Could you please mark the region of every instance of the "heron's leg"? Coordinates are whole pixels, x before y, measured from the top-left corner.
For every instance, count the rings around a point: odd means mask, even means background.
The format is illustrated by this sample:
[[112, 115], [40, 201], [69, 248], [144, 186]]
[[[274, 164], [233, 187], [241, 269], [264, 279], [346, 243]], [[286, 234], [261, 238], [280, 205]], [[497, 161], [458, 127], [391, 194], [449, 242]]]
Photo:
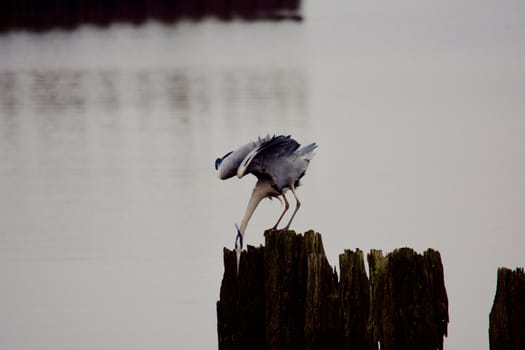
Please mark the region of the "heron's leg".
[[289, 203], [286, 197], [283, 192], [282, 196], [284, 200], [285, 204], [285, 206], [284, 211], [283, 211], [275, 225], [274, 225], [272, 229], [275, 230], [276, 230], [278, 225], [282, 219], [289, 208]]
[[296, 207], [288, 223], [284, 229], [289, 229], [290, 225], [296, 214], [301, 205], [301, 203], [299, 200], [295, 191], [295, 187], [292, 183], [290, 190], [291, 188], [292, 193], [294, 196], [296, 200]]

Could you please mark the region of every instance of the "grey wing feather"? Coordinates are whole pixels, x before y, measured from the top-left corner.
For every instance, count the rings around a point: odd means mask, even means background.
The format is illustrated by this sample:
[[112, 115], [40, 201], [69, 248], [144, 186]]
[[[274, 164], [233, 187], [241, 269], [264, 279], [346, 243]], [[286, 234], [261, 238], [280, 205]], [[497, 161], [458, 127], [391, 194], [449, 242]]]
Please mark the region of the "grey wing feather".
[[[277, 137], [268, 135], [262, 139], [259, 137], [257, 141], [251, 142], [248, 143], [231, 152], [228, 153], [221, 158], [217, 158], [215, 162], [215, 167], [218, 173], [219, 179], [227, 179], [239, 174], [238, 173], [238, 170], [241, 166], [248, 155], [252, 154], [255, 155], [255, 151], [262, 147], [262, 146], [266, 147], [270, 141], [271, 141]], [[279, 139], [282, 137], [278, 137]]]
[[275, 136], [268, 140], [268, 139], [259, 145], [259, 147], [251, 152], [243, 161], [242, 168], [244, 173], [252, 173], [256, 175], [266, 175], [273, 176], [269, 171], [272, 166], [277, 160], [292, 154], [300, 147], [300, 144], [289, 136], [279, 135], [281, 136]]
[[277, 157], [284, 156], [292, 153], [300, 147], [300, 144], [289, 136], [280, 135], [272, 138], [269, 140], [264, 142], [257, 148], [256, 153], [257, 153], [254, 159], [258, 159], [262, 158], [267, 155], [271, 155]]
[[313, 143], [299, 149], [295, 148], [295, 150], [288, 153], [284, 153], [277, 157], [264, 160], [264, 175], [272, 179], [275, 186], [279, 191], [283, 191], [283, 189], [292, 187], [292, 185], [299, 186], [300, 184], [299, 180], [303, 177], [314, 154], [314, 149], [318, 146], [314, 143]]

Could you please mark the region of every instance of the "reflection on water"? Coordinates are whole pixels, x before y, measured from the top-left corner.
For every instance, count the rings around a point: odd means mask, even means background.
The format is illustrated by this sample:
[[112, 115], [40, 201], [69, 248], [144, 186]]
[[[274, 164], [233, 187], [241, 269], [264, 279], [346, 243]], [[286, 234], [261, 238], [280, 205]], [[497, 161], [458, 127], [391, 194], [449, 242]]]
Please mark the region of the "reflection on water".
[[[251, 125], [255, 121], [278, 125], [284, 121], [305, 123], [307, 115], [306, 101], [307, 89], [306, 78], [301, 70], [279, 69], [255, 69], [217, 71], [211, 70], [170, 68], [162, 70], [44, 70], [0, 72], [0, 128], [4, 136], [0, 142], [0, 155], [9, 162], [3, 171], [21, 172], [27, 164], [39, 159], [44, 161], [38, 166], [64, 171], [71, 166], [71, 156], [77, 160], [79, 168], [96, 167], [91, 172], [101, 170], [92, 164], [111, 155], [123, 160], [122, 166], [127, 167], [126, 159], [146, 162], [141, 165], [147, 171], [152, 158], [163, 154], [170, 159], [169, 153], [181, 148], [185, 150], [176, 157], [190, 156], [190, 163], [199, 157], [193, 153], [203, 150], [188, 149], [188, 143], [206, 133], [213, 134], [234, 126]], [[171, 147], [152, 154], [138, 145], [153, 143]], [[176, 162], [168, 164], [175, 174], [186, 171], [185, 164]], [[55, 163], [46, 163], [49, 157], [56, 156]], [[91, 180], [89, 172], [85, 174], [87, 184]], [[38, 181], [37, 175], [26, 174]]]
[[[238, 113], [247, 108], [269, 115], [278, 113], [304, 115], [306, 86], [304, 74], [298, 70], [279, 70], [227, 71], [216, 74], [182, 69], [173, 69], [162, 71], [148, 71], [124, 72], [116, 70], [98, 71], [62, 71], [0, 72], [0, 110], [4, 116], [18, 115], [22, 109], [45, 114], [88, 113], [94, 110], [110, 113], [120, 112], [122, 108], [138, 109], [147, 115], [160, 110], [167, 110], [176, 114], [206, 114], [220, 106], [223, 114], [230, 113]], [[221, 101], [226, 101], [222, 106]]]
[[[206, 303], [215, 301], [220, 275], [220, 247], [224, 246], [224, 236], [213, 235], [205, 239], [206, 246], [197, 242], [194, 237], [206, 237], [229, 210], [219, 211], [222, 192], [213, 173], [213, 159], [227, 146], [216, 136], [235, 134], [237, 127], [256, 134], [274, 130], [283, 125], [307, 122], [308, 79], [302, 70], [279, 67], [267, 68], [148, 67], [137, 69], [40, 69], [0, 70], [0, 210], [2, 217], [0, 223], [0, 276], [12, 288], [0, 291], [0, 308], [7, 319], [0, 319], [0, 327], [13, 336], [0, 337], [0, 348], [18, 349], [59, 344], [57, 348], [95, 349], [106, 348], [159, 348], [159, 344], [204, 349], [215, 343], [214, 308]], [[193, 314], [205, 318], [205, 328], [188, 330], [188, 316]], [[209, 291], [204, 301], [192, 288]], [[204, 263], [194, 264], [199, 255], [208, 256]], [[84, 346], [79, 343], [84, 338], [91, 339]], [[54, 321], [45, 323], [41, 315]], [[207, 335], [199, 341], [199, 331]]]
[[[64, 70], [0, 71], [0, 129], [4, 135], [0, 144], [0, 152], [5, 158], [13, 156], [8, 154], [19, 147], [46, 152], [45, 140], [60, 139], [83, 136], [84, 142], [93, 143], [104, 142], [108, 146], [130, 133], [136, 137], [144, 138], [148, 130], [155, 129], [169, 130], [179, 136], [193, 128], [209, 129], [245, 125], [257, 120], [277, 124], [287, 119], [290, 123], [304, 122], [307, 115], [307, 89], [306, 78], [302, 70], [278, 69], [256, 69], [213, 71], [171, 68], [162, 70]], [[80, 152], [91, 153], [89, 147]]]

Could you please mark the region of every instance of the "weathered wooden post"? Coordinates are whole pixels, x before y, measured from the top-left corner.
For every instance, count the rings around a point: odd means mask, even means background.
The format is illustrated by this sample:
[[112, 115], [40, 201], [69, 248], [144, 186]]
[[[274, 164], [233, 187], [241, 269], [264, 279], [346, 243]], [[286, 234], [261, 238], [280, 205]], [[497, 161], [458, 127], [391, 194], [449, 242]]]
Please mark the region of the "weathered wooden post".
[[377, 349], [377, 345], [369, 334], [368, 326], [370, 309], [370, 284], [366, 273], [363, 254], [362, 250], [356, 249], [356, 251], [346, 250], [339, 256], [340, 274], [340, 298], [342, 317], [341, 323], [343, 340], [342, 345], [342, 349]]
[[217, 303], [218, 333], [219, 339], [219, 349], [266, 349], [265, 317], [264, 266], [264, 249], [248, 246], [247, 251], [242, 252], [241, 258], [242, 262], [239, 268], [239, 274], [237, 274], [236, 256], [235, 252], [224, 248], [224, 263], [225, 269], [220, 291], [220, 299]]
[[373, 339], [381, 344], [381, 349], [413, 349], [430, 350], [443, 349], [443, 336], [447, 336], [448, 316], [448, 300], [444, 283], [443, 269], [439, 252], [429, 249], [422, 255], [415, 253], [411, 248], [400, 248], [384, 257], [380, 250], [372, 250], [368, 257], [370, 269], [371, 293], [371, 310], [370, 325]]
[[264, 265], [266, 308], [266, 331], [267, 349], [293, 349], [304, 348], [304, 325], [306, 302], [306, 263], [304, 256], [303, 237], [297, 236], [293, 231], [283, 231], [273, 235], [271, 231], [266, 231], [265, 236], [265, 254]]
[[513, 271], [507, 268], [499, 268], [498, 272], [496, 293], [490, 316], [489, 338], [491, 350], [512, 350], [525, 349], [525, 274], [523, 268], [518, 268]]
[[307, 231], [304, 236], [304, 241], [303, 258], [306, 263], [306, 273], [305, 318], [303, 327], [305, 335], [305, 349], [339, 349], [341, 341], [340, 330], [339, 297], [338, 278], [336, 272], [329, 264], [324, 251], [321, 235], [312, 231]]
[[292, 231], [280, 231], [268, 230], [265, 234], [265, 245], [257, 248], [249, 246], [248, 251], [242, 253], [239, 274], [236, 273], [235, 252], [224, 249], [225, 270], [217, 306], [219, 349], [353, 349], [376, 350], [381, 343], [381, 349], [442, 349], [443, 337], [447, 333], [448, 315], [448, 304], [443, 277], [443, 269], [438, 251], [429, 250], [422, 256], [405, 247], [383, 257], [380, 251], [372, 251], [368, 258], [371, 272], [371, 280], [366, 276], [363, 254], [358, 248], [355, 252], [346, 249], [339, 257], [341, 275], [339, 280], [335, 270], [327, 261], [322, 243], [321, 235], [312, 231], [299, 235]]

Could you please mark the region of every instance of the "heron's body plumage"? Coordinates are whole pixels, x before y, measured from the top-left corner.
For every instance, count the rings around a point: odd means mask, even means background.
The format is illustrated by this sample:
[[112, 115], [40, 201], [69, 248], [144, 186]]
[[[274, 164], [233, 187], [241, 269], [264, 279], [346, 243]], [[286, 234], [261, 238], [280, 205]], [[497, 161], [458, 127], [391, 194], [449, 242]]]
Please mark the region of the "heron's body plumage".
[[251, 173], [259, 179], [253, 191], [245, 214], [238, 231], [238, 238], [240, 237], [242, 248], [242, 240], [248, 223], [259, 202], [264, 198], [281, 197], [285, 200], [285, 208], [274, 228], [276, 228], [289, 206], [284, 192], [291, 190], [296, 200], [296, 208], [286, 228], [290, 225], [300, 205], [294, 189], [300, 185], [299, 181], [304, 175], [314, 154], [313, 152], [317, 146], [314, 142], [301, 148], [299, 143], [290, 136], [268, 136], [246, 144], [216, 160], [215, 165], [220, 179], [227, 179], [236, 175], [240, 178]]

